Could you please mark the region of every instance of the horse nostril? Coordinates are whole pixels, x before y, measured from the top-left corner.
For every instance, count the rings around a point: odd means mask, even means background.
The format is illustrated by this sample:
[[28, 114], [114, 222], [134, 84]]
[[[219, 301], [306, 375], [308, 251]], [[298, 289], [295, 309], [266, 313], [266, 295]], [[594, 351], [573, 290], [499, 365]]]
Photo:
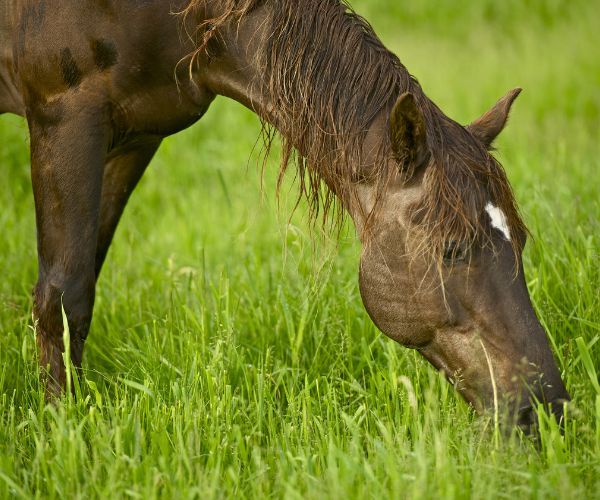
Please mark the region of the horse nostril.
[[[517, 426], [528, 435], [536, 434], [538, 430], [538, 416], [533, 406], [530, 406], [519, 409], [517, 417]], [[545, 410], [551, 415], [553, 415], [561, 431], [564, 432], [564, 404], [569, 401], [563, 399], [557, 399], [552, 402], [544, 406]]]

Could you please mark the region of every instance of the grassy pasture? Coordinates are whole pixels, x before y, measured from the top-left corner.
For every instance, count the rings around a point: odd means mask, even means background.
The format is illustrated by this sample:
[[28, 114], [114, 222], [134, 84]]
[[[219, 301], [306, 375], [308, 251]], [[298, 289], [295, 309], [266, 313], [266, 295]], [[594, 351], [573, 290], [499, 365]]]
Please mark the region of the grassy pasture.
[[93, 497], [171, 498], [273, 497], [298, 498], [595, 498], [600, 490], [600, 36], [597, 0], [402, 2], [390, 0], [355, 0], [354, 7], [372, 22], [386, 44], [397, 53], [429, 94], [449, 115], [465, 123], [482, 113], [510, 87], [525, 87], [497, 147], [534, 238], [528, 244], [524, 262], [534, 304], [548, 332], [574, 403], [568, 413], [564, 437], [543, 417], [540, 448], [517, 435], [500, 440], [488, 419], [476, 418], [447, 382], [414, 352], [398, 346], [377, 331], [363, 310], [357, 287], [358, 245], [350, 228], [338, 243], [310, 231], [303, 206], [289, 219], [295, 194], [291, 177], [278, 204], [274, 196], [276, 157], [268, 165], [263, 192], [253, 150], [260, 127], [256, 118], [237, 104], [220, 98], [197, 126], [165, 142], [129, 205], [98, 286], [97, 301], [78, 402], [68, 400], [57, 408], [44, 406], [36, 370], [30, 291], [36, 277], [35, 226], [29, 175], [26, 126], [21, 119], [4, 115], [0, 120], [0, 332], [0, 497], [86, 498]]

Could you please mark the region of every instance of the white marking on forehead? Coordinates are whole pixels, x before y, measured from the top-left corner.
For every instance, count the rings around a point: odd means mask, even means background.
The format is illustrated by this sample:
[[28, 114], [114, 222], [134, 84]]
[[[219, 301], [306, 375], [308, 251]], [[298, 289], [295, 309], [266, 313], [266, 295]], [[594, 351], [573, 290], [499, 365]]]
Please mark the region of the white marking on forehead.
[[504, 213], [501, 209], [495, 206], [489, 201], [485, 208], [486, 211], [490, 217], [492, 226], [502, 232], [506, 239], [506, 240], [510, 241], [511, 240], [509, 227], [508, 227], [506, 215]]

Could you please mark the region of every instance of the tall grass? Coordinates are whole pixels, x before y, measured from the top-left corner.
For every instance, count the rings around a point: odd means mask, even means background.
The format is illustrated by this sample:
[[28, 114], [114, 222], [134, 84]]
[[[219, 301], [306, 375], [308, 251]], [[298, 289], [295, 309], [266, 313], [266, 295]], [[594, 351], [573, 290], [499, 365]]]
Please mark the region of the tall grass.
[[189, 131], [166, 141], [131, 201], [99, 283], [96, 309], [77, 401], [70, 398], [57, 407], [45, 406], [36, 371], [30, 291], [36, 277], [35, 230], [28, 161], [26, 128], [22, 120], [6, 116], [0, 119], [0, 260], [4, 278], [0, 284], [0, 497], [154, 497], [419, 498], [512, 497], [594, 498], [600, 490], [600, 254], [600, 152], [600, 61], [597, 56], [600, 34], [595, 22], [599, 2], [494, 2], [404, 2], [356, 0], [355, 7], [372, 21], [388, 46], [398, 53], [435, 101], [454, 118], [466, 123], [484, 111], [509, 88], [519, 85], [525, 89], [497, 146], [534, 237], [528, 244], [525, 265], [533, 302], [548, 332], [558, 363], [574, 402], [568, 410], [564, 437], [552, 421], [542, 418], [539, 446], [518, 434], [495, 440], [492, 421], [475, 417], [446, 381], [413, 351], [402, 348], [378, 333], [364, 312], [357, 288], [358, 246], [350, 229], [338, 243], [311, 235], [303, 207], [289, 220], [295, 192], [289, 183], [278, 210], [274, 196], [275, 168], [268, 169], [263, 195], [255, 161], [249, 157], [260, 128], [256, 118], [236, 104], [219, 99], [202, 122]]

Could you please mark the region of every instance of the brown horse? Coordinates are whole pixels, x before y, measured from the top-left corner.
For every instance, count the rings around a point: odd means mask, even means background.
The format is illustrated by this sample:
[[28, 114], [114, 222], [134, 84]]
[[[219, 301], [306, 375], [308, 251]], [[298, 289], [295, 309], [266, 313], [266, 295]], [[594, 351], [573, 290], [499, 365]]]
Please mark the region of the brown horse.
[[563, 401], [569, 400], [544, 332], [531, 306], [520, 257], [527, 236], [503, 169], [488, 151], [504, 126], [518, 89], [511, 92], [479, 119], [465, 127], [446, 117], [427, 97], [396, 56], [386, 50], [369, 25], [339, 0], [171, 0], [5, 0], [0, 8], [0, 111], [26, 116], [31, 136], [31, 163], [38, 232], [39, 278], [34, 293], [34, 312], [40, 357], [49, 397], [59, 395], [65, 386], [61, 310], [62, 301], [70, 325], [72, 362], [80, 367], [93, 309], [95, 285], [118, 222], [129, 197], [164, 137], [182, 130], [199, 120], [217, 94], [232, 98], [258, 113], [266, 127], [273, 126], [283, 137], [282, 173], [293, 158], [301, 178], [300, 186], [315, 216], [320, 212], [325, 219], [336, 206], [351, 216], [363, 246], [360, 270], [360, 289], [365, 306], [376, 325], [396, 342], [418, 349], [436, 368], [443, 370], [461, 393], [477, 410], [504, 408], [524, 426], [534, 422], [533, 402], [545, 402], [560, 416]]

